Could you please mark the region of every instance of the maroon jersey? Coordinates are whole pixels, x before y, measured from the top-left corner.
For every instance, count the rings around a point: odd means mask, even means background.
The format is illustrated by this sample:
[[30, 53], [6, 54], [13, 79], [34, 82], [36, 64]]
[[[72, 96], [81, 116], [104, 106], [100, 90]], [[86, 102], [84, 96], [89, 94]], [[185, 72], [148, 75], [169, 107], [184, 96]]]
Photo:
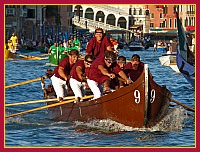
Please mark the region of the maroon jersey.
[[69, 59], [67, 56], [66, 58], [65, 58], [59, 62], [58, 66], [54, 69], [54, 72], [55, 76], [63, 80], [65, 79], [61, 77], [58, 72], [59, 67], [63, 67], [64, 69], [65, 76], [66, 75], [70, 75], [70, 71], [74, 64], [70, 64]]
[[81, 80], [78, 76], [76, 70], [77, 66], [80, 66], [82, 68], [82, 72], [85, 73], [85, 71], [84, 60], [79, 60], [81, 61], [76, 62], [72, 68], [70, 72], [70, 76], [78, 81], [82, 82], [81, 81]]
[[99, 58], [95, 60], [94, 60], [90, 68], [88, 68], [88, 72], [86, 74], [88, 78], [95, 81], [99, 84], [101, 84], [110, 77], [107, 76], [102, 74], [100, 70], [98, 68], [99, 65], [101, 65], [108, 70], [109, 73], [113, 73], [118, 74], [121, 70], [119, 66], [116, 62], [111, 65], [111, 67], [107, 67], [105, 63], [104, 58]]
[[124, 71], [127, 76], [131, 78], [130, 79], [134, 82], [136, 81], [143, 71], [144, 67], [144, 63], [142, 62], [141, 61], [139, 65], [138, 66], [138, 70], [133, 70], [131, 62], [129, 62], [129, 63], [125, 65]]
[[104, 36], [101, 42], [102, 43], [99, 43], [97, 42], [95, 37], [92, 38], [87, 45], [86, 53], [90, 54], [95, 56], [95, 58], [104, 57], [105, 51], [106, 51], [108, 46], [112, 46], [112, 45], [109, 39], [105, 36]]

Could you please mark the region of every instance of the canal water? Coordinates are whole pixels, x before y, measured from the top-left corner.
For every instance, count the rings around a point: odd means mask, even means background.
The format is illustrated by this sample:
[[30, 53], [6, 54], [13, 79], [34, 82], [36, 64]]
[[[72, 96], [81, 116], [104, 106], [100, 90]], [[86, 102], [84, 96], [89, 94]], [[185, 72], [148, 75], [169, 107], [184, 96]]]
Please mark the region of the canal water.
[[[49, 118], [47, 110], [42, 110], [5, 119], [5, 146], [10, 147], [69, 147], [130, 147], [128, 148], [137, 147], [195, 147], [195, 118], [193, 117], [194, 113], [185, 110], [180, 106], [175, 105], [172, 101], [169, 112], [160, 124], [158, 124], [154, 127], [149, 129], [139, 128], [133, 128], [108, 120], [94, 121], [86, 123], [77, 122], [71, 123], [54, 121]], [[182, 75], [174, 72], [170, 67], [165, 67], [160, 65], [160, 61], [158, 59], [163, 53], [154, 52], [152, 48], [149, 49], [144, 51], [133, 52], [126, 50], [119, 50], [119, 55], [123, 55], [130, 59], [132, 55], [136, 53], [140, 55], [141, 59], [144, 63], [147, 63], [155, 81], [160, 85], [166, 85], [173, 95], [172, 98], [192, 108], [195, 108], [195, 91]], [[49, 60], [10, 60], [5, 62], [5, 86], [37, 78], [44, 75], [47, 68], [53, 68], [46, 65]], [[11, 88], [5, 90], [5, 102], [6, 104], [10, 103], [43, 99], [43, 93], [41, 87], [40, 81], [39, 81]], [[43, 103], [39, 103], [37, 104], [30, 104], [19, 106], [6, 107], [5, 115], [8, 115], [46, 105]], [[40, 55], [40, 52], [33, 52], [28, 55]], [[47, 84], [51, 82], [49, 80], [45, 80]]]

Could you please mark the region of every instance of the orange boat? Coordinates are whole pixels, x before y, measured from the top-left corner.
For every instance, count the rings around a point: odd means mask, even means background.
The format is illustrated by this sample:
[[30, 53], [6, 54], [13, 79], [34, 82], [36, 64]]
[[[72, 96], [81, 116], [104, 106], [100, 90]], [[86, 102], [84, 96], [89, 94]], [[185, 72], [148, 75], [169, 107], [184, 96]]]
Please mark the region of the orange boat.
[[[76, 103], [69, 103], [54, 107], [48, 109], [50, 116], [54, 119], [60, 121], [65, 121], [69, 122], [78, 121], [85, 122], [98, 119], [98, 120], [109, 119], [125, 125], [130, 126], [135, 128], [150, 127], [154, 126], [157, 123], [164, 117], [168, 109], [169, 103], [170, 103], [171, 95], [170, 91], [164, 86], [159, 86], [153, 79], [148, 71], [148, 66], [146, 63], [143, 72], [139, 78], [132, 84], [126, 87], [120, 88], [120, 89], [103, 96], [97, 99]], [[47, 102], [48, 105], [56, 103], [55, 102]]]

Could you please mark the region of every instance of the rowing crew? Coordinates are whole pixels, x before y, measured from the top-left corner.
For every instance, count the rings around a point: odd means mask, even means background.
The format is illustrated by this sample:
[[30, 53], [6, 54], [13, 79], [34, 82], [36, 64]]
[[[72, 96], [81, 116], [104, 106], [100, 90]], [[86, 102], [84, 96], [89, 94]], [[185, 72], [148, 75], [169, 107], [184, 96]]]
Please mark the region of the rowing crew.
[[[93, 38], [88, 42], [86, 49], [86, 56], [83, 60], [78, 61], [79, 51], [75, 50], [70, 50], [68, 57], [61, 60], [58, 66], [54, 69], [54, 73], [51, 78], [54, 89], [57, 97], [59, 101], [62, 101], [64, 96], [67, 95], [68, 87], [68, 83], [75, 95], [75, 98], [83, 98], [85, 91], [84, 86], [88, 85], [94, 95], [94, 99], [101, 97], [103, 94], [103, 92], [110, 92], [110, 88], [117, 89], [124, 86], [129, 84], [135, 81], [140, 75], [142, 73], [144, 64], [140, 62], [140, 58], [137, 54], [133, 55], [132, 59], [130, 63], [126, 64], [126, 57], [118, 57], [117, 61], [117, 55], [109, 38], [104, 35], [103, 29], [99, 28], [95, 30], [95, 34]], [[123, 83], [119, 81], [118, 77], [120, 77], [124, 80]]]
[[[137, 54], [133, 54], [131, 62], [126, 64], [126, 58], [122, 56], [118, 57], [118, 60], [115, 53], [111, 51], [106, 51], [105, 56], [95, 59], [93, 55], [86, 55], [84, 60], [78, 60], [79, 54], [77, 50], [71, 50], [68, 57], [61, 60], [58, 66], [54, 69], [54, 73], [51, 77], [52, 84], [59, 102], [61, 102], [66, 95], [70, 86], [74, 94], [76, 99], [81, 98], [85, 95], [85, 89], [88, 85], [94, 95], [94, 100], [102, 96], [104, 91], [105, 92], [109, 93], [112, 89], [116, 90], [135, 81], [140, 75], [142, 73], [144, 64], [140, 62], [140, 58]], [[117, 78], [121, 77], [125, 81], [121, 81]]]

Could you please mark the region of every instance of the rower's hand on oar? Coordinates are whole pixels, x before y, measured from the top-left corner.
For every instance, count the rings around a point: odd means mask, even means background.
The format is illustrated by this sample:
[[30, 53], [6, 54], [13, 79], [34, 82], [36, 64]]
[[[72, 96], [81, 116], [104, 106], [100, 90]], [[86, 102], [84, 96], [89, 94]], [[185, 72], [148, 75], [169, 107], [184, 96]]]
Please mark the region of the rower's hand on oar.
[[115, 78], [115, 74], [111, 73], [108, 74], [108, 75], [111, 79]]
[[126, 81], [125, 79], [125, 84], [129, 84], [133, 83], [133, 81], [129, 79], [127, 79]]

